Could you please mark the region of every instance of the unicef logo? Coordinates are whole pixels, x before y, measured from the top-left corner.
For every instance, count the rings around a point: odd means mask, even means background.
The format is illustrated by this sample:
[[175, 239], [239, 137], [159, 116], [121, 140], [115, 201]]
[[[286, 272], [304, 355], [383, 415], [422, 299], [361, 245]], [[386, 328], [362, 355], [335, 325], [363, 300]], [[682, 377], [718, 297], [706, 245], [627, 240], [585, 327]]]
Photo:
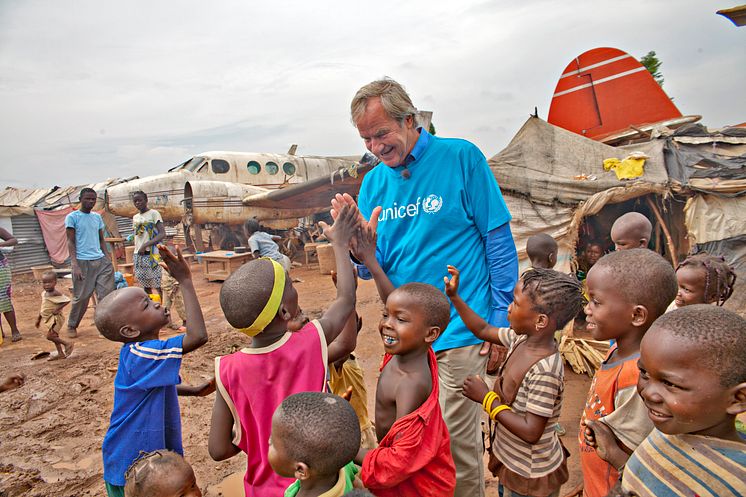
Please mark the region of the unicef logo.
[[441, 209], [443, 202], [442, 197], [434, 194], [432, 194], [425, 198], [422, 204], [423, 208], [423, 211], [429, 214], [433, 214], [437, 212]]

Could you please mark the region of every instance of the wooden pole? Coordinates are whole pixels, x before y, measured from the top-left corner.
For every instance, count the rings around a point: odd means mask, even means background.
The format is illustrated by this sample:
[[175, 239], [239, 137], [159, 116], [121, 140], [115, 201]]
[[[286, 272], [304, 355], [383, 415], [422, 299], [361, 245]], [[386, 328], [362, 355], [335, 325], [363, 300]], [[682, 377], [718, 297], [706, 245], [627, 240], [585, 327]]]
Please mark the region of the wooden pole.
[[665, 235], [673, 266], [676, 267], [678, 262], [677, 257], [678, 255], [672, 237], [664, 220], [654, 200], [650, 196], [646, 197], [647, 202], [654, 214]]

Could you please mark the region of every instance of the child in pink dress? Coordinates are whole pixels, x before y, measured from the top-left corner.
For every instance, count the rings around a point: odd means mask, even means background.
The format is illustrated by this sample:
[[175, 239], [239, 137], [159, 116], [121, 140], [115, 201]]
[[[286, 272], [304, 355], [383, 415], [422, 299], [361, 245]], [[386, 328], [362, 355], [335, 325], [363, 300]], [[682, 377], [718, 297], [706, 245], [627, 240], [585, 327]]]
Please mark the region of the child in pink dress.
[[[324, 233], [332, 244], [337, 262], [338, 285], [336, 299], [321, 318], [305, 324], [298, 302], [298, 294], [286, 272], [279, 263], [270, 259], [258, 259], [245, 264], [225, 281], [220, 292], [221, 307], [229, 323], [240, 331], [252, 337], [252, 345], [230, 355], [216, 358], [215, 369], [218, 392], [213, 412], [208, 447], [211, 457], [218, 461], [230, 458], [242, 451], [247, 454], [247, 471], [244, 478], [245, 496], [265, 497], [282, 496], [285, 490], [295, 480], [278, 476], [269, 465], [268, 455], [273, 413], [286, 397], [304, 391], [324, 391], [327, 374], [327, 345], [340, 334], [355, 304], [355, 284], [351, 265], [348, 260], [348, 244], [357, 227], [358, 211], [353, 208], [345, 208], [332, 226], [324, 225]], [[354, 327], [346, 332], [355, 333]]]

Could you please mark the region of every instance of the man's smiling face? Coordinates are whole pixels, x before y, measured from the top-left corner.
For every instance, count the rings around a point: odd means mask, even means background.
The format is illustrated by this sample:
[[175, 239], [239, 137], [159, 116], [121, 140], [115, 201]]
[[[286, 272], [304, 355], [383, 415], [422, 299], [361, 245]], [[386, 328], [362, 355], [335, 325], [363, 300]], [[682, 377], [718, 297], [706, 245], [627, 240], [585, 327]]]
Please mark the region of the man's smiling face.
[[416, 143], [419, 135], [414, 123], [413, 117], [409, 116], [401, 123], [389, 116], [383, 107], [379, 97], [368, 98], [365, 113], [356, 121], [356, 126], [362, 139], [364, 140], [366, 148], [375, 155], [385, 164], [390, 167], [402, 165]]

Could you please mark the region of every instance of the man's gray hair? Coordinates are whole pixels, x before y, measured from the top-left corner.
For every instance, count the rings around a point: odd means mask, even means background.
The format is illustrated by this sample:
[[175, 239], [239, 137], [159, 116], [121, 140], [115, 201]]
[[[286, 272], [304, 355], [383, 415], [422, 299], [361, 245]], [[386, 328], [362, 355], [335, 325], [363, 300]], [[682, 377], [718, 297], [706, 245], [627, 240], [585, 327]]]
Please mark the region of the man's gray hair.
[[351, 117], [354, 126], [360, 118], [365, 113], [368, 99], [372, 98], [379, 97], [386, 114], [401, 124], [409, 116], [413, 117], [414, 124], [415, 128], [418, 124], [417, 111], [410, 98], [403, 86], [391, 78], [385, 77], [385, 78], [371, 82], [358, 90], [353, 99], [351, 105]]

